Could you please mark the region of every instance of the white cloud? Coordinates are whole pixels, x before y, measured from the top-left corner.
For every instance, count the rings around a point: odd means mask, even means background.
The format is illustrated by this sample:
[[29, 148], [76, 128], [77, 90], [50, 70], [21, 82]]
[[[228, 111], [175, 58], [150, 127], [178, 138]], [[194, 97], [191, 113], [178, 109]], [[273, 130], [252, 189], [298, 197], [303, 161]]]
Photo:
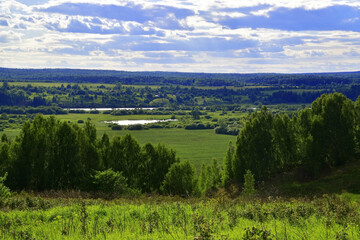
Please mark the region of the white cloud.
[[19, 41], [21, 37], [20, 34], [18, 34], [12, 31], [0, 31], [0, 43], [9, 43], [17, 41]]
[[[311, 72], [339, 70], [343, 71], [358, 70], [360, 49], [360, 20], [358, 16], [360, 9], [360, 1], [350, 0], [324, 0], [320, 1], [306, 0], [291, 1], [281, 0], [244, 0], [240, 1], [228, 0], [159, 0], [155, 1], [135, 0], [109, 0], [101, 3], [97, 0], [8, 0], [0, 2], [0, 67], [62, 67], [131, 70], [150, 70], [220, 72]], [[322, 15], [314, 16], [322, 21], [307, 22], [300, 16], [309, 12]]]

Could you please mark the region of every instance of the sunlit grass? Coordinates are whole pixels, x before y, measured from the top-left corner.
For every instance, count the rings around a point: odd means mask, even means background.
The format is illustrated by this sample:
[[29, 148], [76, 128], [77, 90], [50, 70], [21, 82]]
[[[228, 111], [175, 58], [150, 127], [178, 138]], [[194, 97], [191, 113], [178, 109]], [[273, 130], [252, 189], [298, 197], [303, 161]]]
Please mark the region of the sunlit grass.
[[[147, 198], [141, 197], [133, 200], [127, 199], [118, 199], [110, 201], [87, 199], [58, 199], [15, 195], [7, 204], [0, 213], [0, 233], [1, 239], [312, 239], [360, 239], [360, 230], [358, 226], [359, 216], [359, 203], [348, 199], [346, 195], [340, 196], [327, 196], [313, 200], [307, 199], [295, 199], [287, 200], [282, 198], [269, 200], [253, 199], [229, 199], [225, 197], [210, 199], [186, 199], [155, 196]], [[8, 208], [14, 206], [13, 210]]]

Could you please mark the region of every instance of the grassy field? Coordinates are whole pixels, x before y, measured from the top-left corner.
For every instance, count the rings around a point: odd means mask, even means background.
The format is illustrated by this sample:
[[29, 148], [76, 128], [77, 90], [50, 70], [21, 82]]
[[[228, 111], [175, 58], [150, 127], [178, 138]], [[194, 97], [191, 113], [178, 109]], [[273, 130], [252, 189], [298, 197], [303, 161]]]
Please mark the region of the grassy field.
[[120, 199], [109, 201], [54, 198], [51, 199], [40, 197], [14, 195], [5, 205], [0, 213], [0, 233], [1, 239], [204, 239], [212, 240], [219, 239], [315, 239], [360, 239], [359, 219], [359, 202], [350, 200], [346, 195], [338, 196], [326, 196], [312, 200], [306, 199], [295, 199], [287, 200], [279, 198], [267, 200], [256, 199], [229, 199], [225, 197], [210, 199], [185, 199], [155, 196], [147, 198], [141, 197], [134, 200]]
[[[213, 129], [203, 130], [186, 130], [183, 128], [167, 128], [143, 130], [125, 130], [115, 131], [110, 129], [105, 121], [123, 120], [154, 119], [169, 119], [171, 115], [135, 115], [117, 116], [101, 114], [70, 114], [66, 115], [57, 115], [56, 117], [62, 120], [76, 122], [80, 119], [85, 120], [90, 117], [97, 129], [98, 136], [99, 138], [105, 132], [111, 137], [118, 135], [122, 136], [129, 133], [138, 140], [140, 144], [150, 143], [155, 144], [161, 143], [175, 150], [182, 161], [188, 160], [194, 164], [199, 169], [202, 163], [210, 163], [213, 158], [215, 158], [222, 162], [228, 147], [230, 140], [235, 144], [236, 138], [235, 136], [215, 134]], [[180, 119], [182, 116], [175, 116]], [[177, 124], [175, 121], [170, 124]]]
[[111, 133], [122, 135], [129, 133], [137, 139], [142, 144], [149, 142], [154, 144], [161, 143], [175, 150], [182, 161], [188, 160], [194, 164], [199, 170], [202, 163], [211, 163], [212, 158], [215, 158], [222, 162], [228, 147], [230, 141], [235, 142], [237, 137], [233, 136], [215, 134], [213, 130], [188, 130], [172, 128], [170, 129], [154, 129], [139, 131], [114, 131]]
[[[58, 119], [75, 123], [79, 120], [85, 121], [90, 118], [92, 123], [96, 125], [98, 136], [100, 138], [105, 131], [110, 137], [117, 135], [123, 136], [128, 133], [137, 139], [141, 145], [148, 143], [156, 144], [160, 143], [177, 151], [177, 156], [183, 161], [188, 160], [194, 164], [199, 169], [202, 163], [210, 163], [213, 158], [215, 158], [221, 163], [227, 150], [229, 142], [231, 141], [235, 143], [237, 137], [229, 135], [223, 135], [215, 134], [213, 129], [203, 130], [186, 130], [183, 128], [169, 128], [142, 130], [125, 130], [115, 131], [108, 127], [108, 124], [103, 121], [151, 119], [167, 119], [171, 118], [171, 115], [136, 115], [116, 116], [105, 114], [68, 114], [64, 115], [55, 115]], [[7, 128], [3, 131], [12, 139], [19, 134], [20, 130]], [[239, 113], [231, 113], [226, 117], [236, 116], [240, 117]], [[219, 117], [219, 113], [211, 113], [213, 117]], [[183, 118], [185, 116], [175, 116], [179, 119]], [[180, 123], [174, 122], [170, 124], [178, 124]]]

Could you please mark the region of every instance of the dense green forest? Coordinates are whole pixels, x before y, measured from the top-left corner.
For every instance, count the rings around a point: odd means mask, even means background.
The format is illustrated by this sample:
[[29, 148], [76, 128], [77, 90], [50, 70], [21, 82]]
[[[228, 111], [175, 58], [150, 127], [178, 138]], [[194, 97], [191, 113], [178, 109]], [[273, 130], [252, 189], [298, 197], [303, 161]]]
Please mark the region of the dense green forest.
[[120, 71], [98, 70], [62, 69], [20, 69], [0, 68], [0, 79], [14, 81], [20, 80], [25, 81], [48, 81], [74, 83], [117, 83], [133, 85], [169, 85], [167, 84], [190, 86], [241, 86], [245, 84], [274, 84], [305, 85], [314, 86], [321, 85], [348, 84], [360, 82], [360, 72], [319, 73], [297, 74], [286, 74], [266, 73], [250, 74], [196, 73], [168, 72], [132, 72]]

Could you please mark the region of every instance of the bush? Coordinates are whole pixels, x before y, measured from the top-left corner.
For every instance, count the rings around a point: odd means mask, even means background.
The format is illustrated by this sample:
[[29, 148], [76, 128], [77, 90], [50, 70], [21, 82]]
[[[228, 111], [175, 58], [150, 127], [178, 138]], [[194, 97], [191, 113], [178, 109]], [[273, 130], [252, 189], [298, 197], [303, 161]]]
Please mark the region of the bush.
[[115, 125], [117, 124], [111, 126], [112, 131], [113, 130], [122, 130], [122, 126], [120, 125]]
[[11, 195], [10, 189], [4, 185], [4, 181], [6, 180], [7, 174], [6, 172], [5, 175], [2, 177], [0, 177], [0, 205], [4, 205], [3, 204]]
[[196, 184], [197, 184], [196, 177], [196, 172], [194, 166], [187, 161], [182, 163], [176, 163], [171, 166], [168, 173], [166, 175], [164, 180], [162, 189], [165, 193], [170, 194], [181, 195], [185, 195], [189, 196], [195, 192]]
[[7, 114], [6, 113], [2, 113], [0, 119], [3, 120], [7, 120], [8, 118]]
[[218, 126], [220, 127], [215, 128], [215, 133], [218, 134], [233, 135], [237, 136], [239, 134], [240, 130], [236, 128], [226, 127], [222, 127]]
[[259, 239], [260, 240], [268, 240], [272, 239], [271, 236], [271, 232], [270, 230], [255, 228], [257, 227], [252, 227], [251, 229], [246, 227], [245, 234], [242, 239], [247, 240]]
[[246, 196], [252, 196], [255, 192], [255, 181], [254, 176], [250, 170], [247, 170], [244, 176], [244, 185], [243, 187], [242, 194]]
[[104, 171], [96, 171], [96, 172], [92, 177], [95, 190], [110, 194], [116, 193], [117, 194], [122, 194], [127, 192], [128, 191], [128, 187], [126, 182], [126, 178], [123, 176], [121, 172], [116, 172], [111, 169], [108, 169]]
[[87, 112], [83, 110], [68, 110], [68, 113], [84, 114]]
[[129, 130], [142, 130], [143, 129], [143, 125], [139, 124], [134, 124], [136, 125], [130, 125], [126, 128]]
[[214, 127], [214, 125], [211, 125], [207, 123], [206, 125], [205, 125], [201, 123], [193, 123], [184, 127], [186, 128], [184, 129], [189, 130], [196, 130], [209, 129], [213, 129]]
[[151, 124], [147, 126], [150, 128], [162, 128], [165, 126], [158, 124]]

